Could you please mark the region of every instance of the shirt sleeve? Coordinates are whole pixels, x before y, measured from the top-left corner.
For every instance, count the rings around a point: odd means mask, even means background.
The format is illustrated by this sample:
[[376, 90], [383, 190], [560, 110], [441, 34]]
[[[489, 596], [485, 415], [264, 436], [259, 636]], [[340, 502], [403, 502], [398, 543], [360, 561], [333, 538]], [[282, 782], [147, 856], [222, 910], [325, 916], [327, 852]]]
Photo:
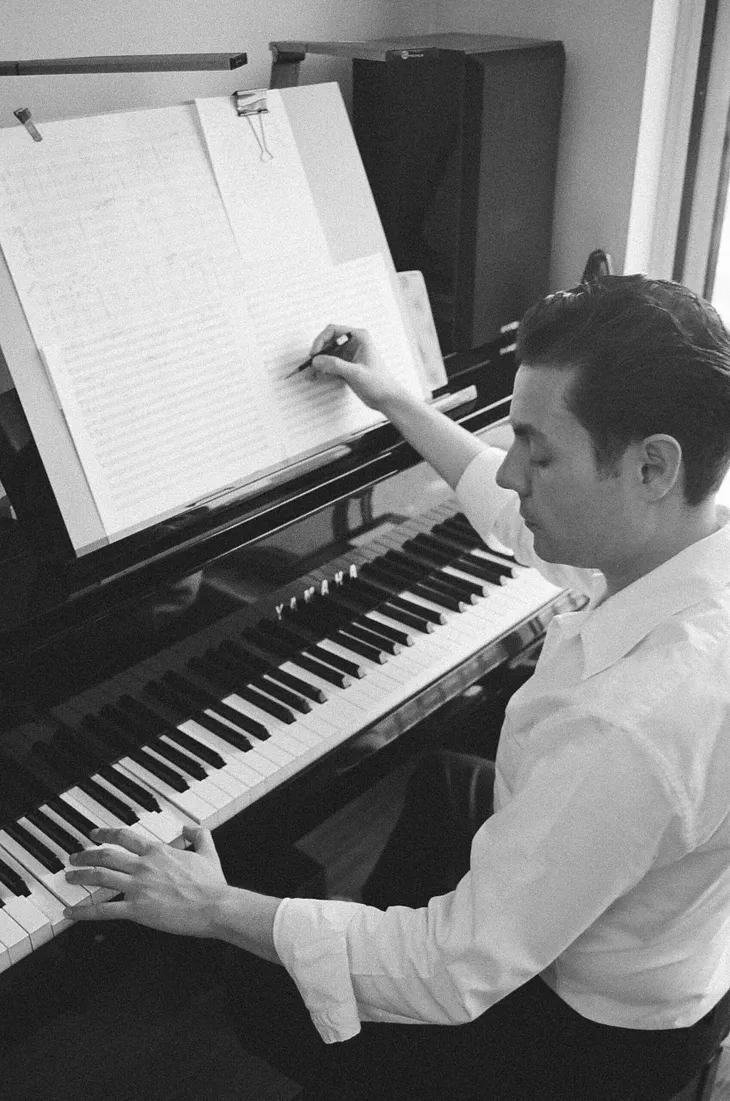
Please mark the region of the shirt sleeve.
[[517, 795], [480, 827], [472, 846], [470, 870], [453, 892], [432, 899], [424, 909], [393, 906], [384, 911], [353, 903], [295, 899], [283, 899], [275, 916], [274, 937], [278, 954], [297, 985], [316, 1026], [326, 1043], [355, 1036], [361, 1020], [400, 1023], [460, 1024], [472, 1020], [524, 982], [543, 971], [615, 901], [641, 879], [663, 850], [676, 844], [677, 799], [661, 769], [627, 735], [595, 725], [592, 731], [579, 728], [559, 752], [541, 758]]
[[505, 454], [502, 450], [488, 445], [470, 462], [456, 486], [456, 496], [467, 518], [486, 543], [496, 540], [513, 553], [520, 564], [535, 568], [549, 581], [561, 588], [570, 588], [589, 594], [594, 593], [596, 572], [589, 570], [544, 561], [535, 553], [533, 535], [526, 526], [519, 511], [519, 497], [515, 491], [500, 487], [496, 481], [496, 474]]

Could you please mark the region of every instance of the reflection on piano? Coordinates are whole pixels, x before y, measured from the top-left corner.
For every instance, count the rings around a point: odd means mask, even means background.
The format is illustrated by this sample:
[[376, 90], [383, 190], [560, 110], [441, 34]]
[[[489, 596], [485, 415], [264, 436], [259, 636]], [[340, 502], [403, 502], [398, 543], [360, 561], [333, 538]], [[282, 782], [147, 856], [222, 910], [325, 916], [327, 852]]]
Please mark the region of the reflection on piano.
[[[149, 837], [180, 845], [183, 824], [196, 822], [215, 830], [230, 875], [277, 893], [297, 893], [276, 859], [303, 834], [419, 745], [425, 724], [436, 731], [445, 705], [539, 639], [553, 613], [572, 606], [572, 599], [502, 552], [484, 546], [434, 475], [389, 428], [378, 428], [359, 441], [348, 456], [251, 501], [199, 518], [198, 528], [160, 532], [134, 561], [114, 561], [92, 577], [89, 563], [42, 555], [36, 541], [14, 531], [4, 547], [2, 597], [13, 588], [14, 611], [0, 636], [2, 728], [0, 748], [0, 984], [6, 1009], [0, 1032], [0, 1072], [26, 1067], [12, 1082], [11, 1097], [113, 1096], [114, 1067], [138, 1040], [136, 1008], [122, 1006], [133, 974], [140, 1005], [157, 1004], [145, 984], [186, 981], [190, 1005], [209, 995], [217, 948], [175, 944], [144, 931], [68, 927], [62, 907], [95, 891], [65, 882], [68, 855], [88, 846], [94, 826], [124, 824]], [[455, 407], [452, 414], [478, 432], [506, 414], [505, 376], [515, 369], [508, 352], [493, 347], [451, 362]], [[73, 1076], [49, 1091], [28, 1065], [35, 1054], [80, 1032], [71, 1022], [117, 1030], [104, 1056], [80, 1040]], [[166, 603], [159, 584], [193, 575], [190, 606], [179, 614], [150, 614]], [[140, 1068], [154, 1058], [150, 1047], [133, 1059]], [[161, 1044], [159, 1019], [144, 1027]], [[171, 1082], [169, 1096], [182, 1097], [180, 1082]]]

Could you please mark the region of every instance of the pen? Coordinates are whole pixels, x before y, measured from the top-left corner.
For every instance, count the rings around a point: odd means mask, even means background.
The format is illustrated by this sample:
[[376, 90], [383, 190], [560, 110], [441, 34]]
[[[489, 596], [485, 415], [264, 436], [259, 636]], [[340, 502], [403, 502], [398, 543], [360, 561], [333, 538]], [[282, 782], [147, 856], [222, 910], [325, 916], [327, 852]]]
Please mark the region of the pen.
[[332, 354], [338, 349], [343, 347], [351, 340], [352, 336], [351, 332], [346, 332], [329, 340], [320, 350], [309, 357], [294, 370], [284, 377], [288, 378], [293, 376], [311, 366], [314, 358], [318, 355], [327, 355]]

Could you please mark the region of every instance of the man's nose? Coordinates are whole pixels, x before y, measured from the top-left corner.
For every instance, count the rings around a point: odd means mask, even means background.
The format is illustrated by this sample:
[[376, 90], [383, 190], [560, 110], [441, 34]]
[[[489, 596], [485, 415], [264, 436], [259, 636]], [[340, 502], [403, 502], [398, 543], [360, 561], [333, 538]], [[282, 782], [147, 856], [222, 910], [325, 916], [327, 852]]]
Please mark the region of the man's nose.
[[522, 497], [526, 493], [526, 484], [524, 472], [517, 456], [516, 457], [514, 444], [508, 451], [496, 473], [496, 482], [500, 487], [516, 491]]

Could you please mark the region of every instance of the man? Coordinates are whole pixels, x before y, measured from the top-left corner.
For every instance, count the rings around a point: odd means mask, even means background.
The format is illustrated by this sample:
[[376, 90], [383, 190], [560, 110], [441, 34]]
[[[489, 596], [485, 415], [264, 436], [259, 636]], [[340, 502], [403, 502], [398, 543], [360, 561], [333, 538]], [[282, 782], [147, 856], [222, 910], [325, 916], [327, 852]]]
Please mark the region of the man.
[[[150, 847], [125, 831], [100, 831], [101, 849], [80, 854], [69, 879], [123, 891], [125, 900], [71, 911], [73, 918], [126, 917], [175, 932], [218, 937], [285, 965], [326, 1042], [364, 1034], [346, 1048], [377, 1054], [383, 1068], [373, 1097], [567, 1098], [660, 1101], [679, 1090], [713, 1049], [727, 1006], [730, 972], [730, 531], [715, 497], [730, 462], [730, 338], [712, 308], [679, 285], [636, 277], [611, 277], [551, 296], [529, 310], [519, 329], [517, 374], [510, 417], [515, 439], [505, 457], [394, 384], [379, 364], [366, 334], [355, 332], [349, 361], [319, 355], [313, 373], [341, 376], [366, 403], [380, 409], [450, 484], [476, 528], [513, 548], [518, 559], [591, 597], [588, 607], [552, 622], [534, 675], [510, 700], [497, 756], [493, 815], [474, 823], [468, 870], [425, 905], [378, 908], [348, 902], [271, 899], [226, 886], [209, 834], [187, 831], [195, 852]], [[416, 860], [430, 811], [427, 784], [394, 836], [410, 835]], [[397, 870], [391, 844], [383, 857], [397, 883]], [[330, 327], [315, 341], [314, 352], [341, 329]]]

